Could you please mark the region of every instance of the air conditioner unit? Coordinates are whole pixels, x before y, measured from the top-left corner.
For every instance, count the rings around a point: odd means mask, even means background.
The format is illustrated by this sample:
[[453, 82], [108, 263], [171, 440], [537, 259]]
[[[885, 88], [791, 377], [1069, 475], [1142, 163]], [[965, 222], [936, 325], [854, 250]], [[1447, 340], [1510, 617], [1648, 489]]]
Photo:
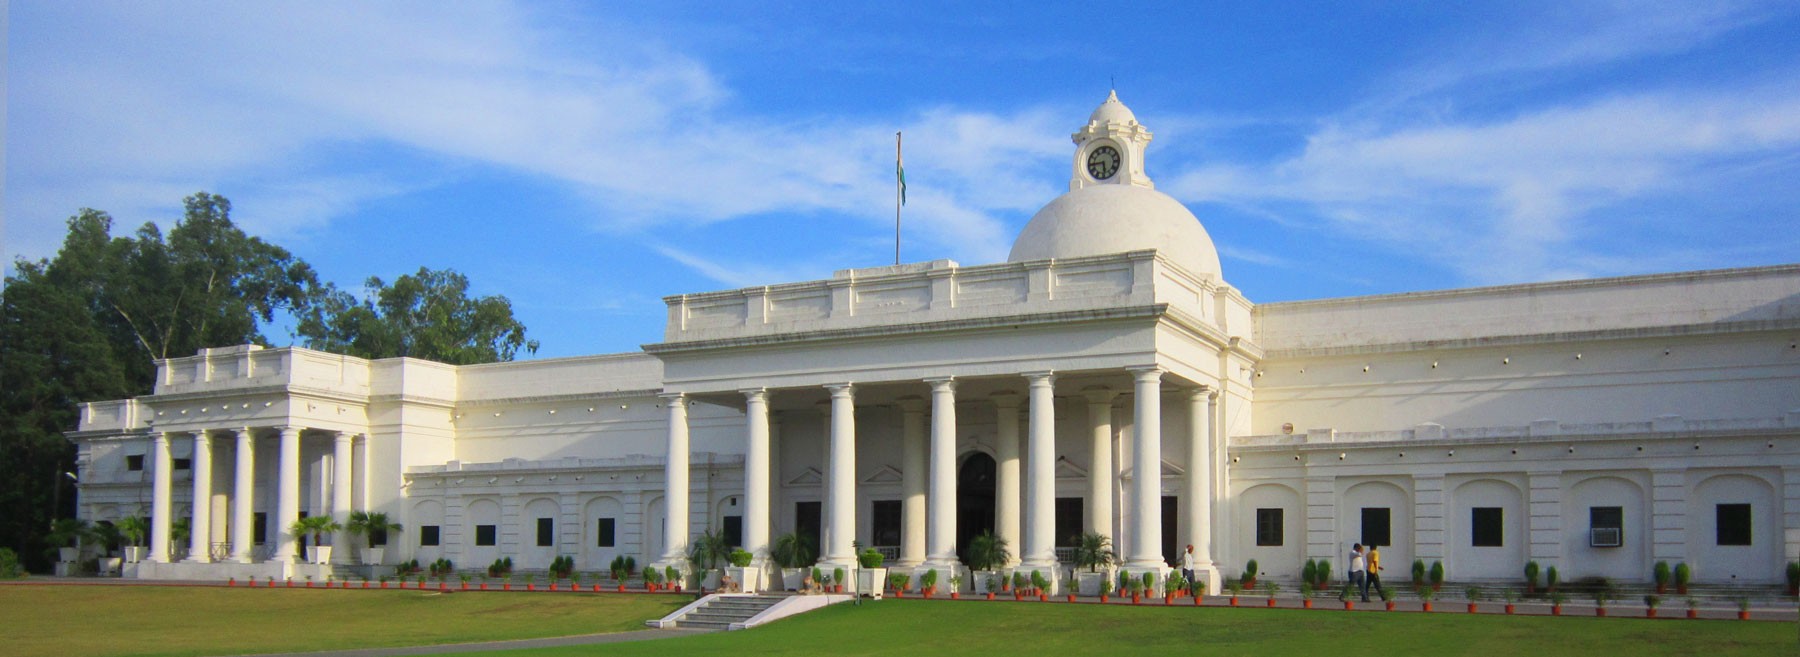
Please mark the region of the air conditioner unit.
[[1620, 547], [1622, 544], [1622, 530], [1619, 528], [1590, 528], [1590, 547]]

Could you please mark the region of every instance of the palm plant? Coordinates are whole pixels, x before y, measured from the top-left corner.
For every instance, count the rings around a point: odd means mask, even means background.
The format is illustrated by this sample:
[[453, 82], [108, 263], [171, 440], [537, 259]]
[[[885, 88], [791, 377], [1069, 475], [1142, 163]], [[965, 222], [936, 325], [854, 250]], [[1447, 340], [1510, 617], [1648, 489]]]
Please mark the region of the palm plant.
[[797, 532], [791, 532], [777, 536], [770, 547], [770, 556], [775, 562], [777, 566], [784, 568], [799, 568], [815, 561], [816, 557], [811, 540]]
[[315, 515], [298, 519], [290, 525], [289, 530], [291, 534], [311, 534], [314, 546], [322, 545], [322, 538], [325, 533], [339, 531], [344, 527], [329, 515]]
[[1088, 532], [1081, 535], [1077, 538], [1074, 553], [1074, 557], [1077, 567], [1086, 567], [1091, 572], [1096, 572], [1099, 567], [1111, 566], [1115, 560], [1111, 539], [1103, 534], [1096, 532]]
[[1008, 542], [1003, 538], [997, 536], [991, 531], [985, 531], [971, 540], [968, 550], [968, 564], [972, 570], [981, 571], [992, 570], [995, 566], [1005, 563], [1009, 557]]
[[138, 547], [143, 545], [150, 532], [149, 520], [141, 516], [130, 516], [122, 519], [116, 524], [123, 538], [133, 547]]
[[396, 532], [402, 530], [402, 525], [391, 521], [386, 513], [357, 510], [350, 513], [348, 521], [343, 528], [353, 535], [366, 535], [368, 539], [368, 547], [385, 546], [389, 532]]
[[722, 534], [715, 533], [709, 529], [701, 536], [693, 540], [689, 546], [689, 560], [702, 570], [710, 570], [722, 563], [728, 562], [733, 548]]

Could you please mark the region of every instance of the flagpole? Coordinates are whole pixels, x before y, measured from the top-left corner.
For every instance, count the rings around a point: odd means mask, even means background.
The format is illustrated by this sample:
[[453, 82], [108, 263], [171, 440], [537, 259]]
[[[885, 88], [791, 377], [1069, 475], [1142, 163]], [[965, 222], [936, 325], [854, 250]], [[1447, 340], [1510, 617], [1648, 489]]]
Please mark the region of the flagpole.
[[901, 240], [901, 209], [904, 203], [904, 189], [905, 183], [904, 178], [903, 161], [901, 155], [901, 132], [896, 131], [896, 191], [895, 234], [895, 263], [897, 267], [901, 262], [900, 244]]

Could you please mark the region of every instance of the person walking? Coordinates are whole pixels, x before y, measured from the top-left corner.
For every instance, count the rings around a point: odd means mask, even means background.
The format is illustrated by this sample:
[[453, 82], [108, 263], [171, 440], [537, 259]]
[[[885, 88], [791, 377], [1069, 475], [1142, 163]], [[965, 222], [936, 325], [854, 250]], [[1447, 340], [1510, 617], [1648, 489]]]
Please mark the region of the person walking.
[[1384, 595], [1379, 574], [1381, 570], [1378, 546], [1370, 544], [1367, 550], [1367, 570], [1362, 598], [1368, 600], [1367, 590], [1372, 587], [1380, 594]]
[[1181, 566], [1183, 576], [1190, 585], [1190, 590], [1196, 590], [1192, 588], [1198, 568], [1197, 558], [1192, 544], [1188, 544], [1185, 551], [1182, 556], [1182, 562]]
[[1367, 579], [1367, 561], [1361, 543], [1355, 543], [1349, 557], [1349, 578], [1351, 586], [1359, 590], [1362, 602], [1369, 602]]

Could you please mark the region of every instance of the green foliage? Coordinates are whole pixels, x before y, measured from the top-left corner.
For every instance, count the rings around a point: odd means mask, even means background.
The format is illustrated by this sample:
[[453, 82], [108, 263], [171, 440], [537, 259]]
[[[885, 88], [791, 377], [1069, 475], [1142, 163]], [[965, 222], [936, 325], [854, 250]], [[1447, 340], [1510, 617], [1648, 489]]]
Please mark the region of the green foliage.
[[315, 546], [320, 543], [325, 533], [338, 531], [344, 527], [329, 515], [313, 515], [298, 519], [288, 526], [291, 534], [312, 534]]
[[1049, 586], [1049, 581], [1044, 575], [1042, 571], [1037, 570], [1033, 570], [1030, 574], [1031, 583], [1033, 592], [1042, 594]]
[[1398, 590], [1390, 587], [1384, 587], [1379, 590], [1379, 595], [1384, 602], [1391, 602], [1398, 596]]
[[1480, 601], [1483, 597], [1483, 592], [1481, 588], [1477, 586], [1468, 586], [1463, 589], [1463, 595], [1465, 600], [1472, 603]]
[[368, 278], [361, 298], [330, 285], [318, 292], [316, 302], [301, 317], [295, 331], [308, 347], [366, 358], [412, 357], [453, 364], [473, 364], [513, 360], [521, 347], [535, 354], [539, 342], [526, 339], [526, 327], [515, 319], [510, 301], [505, 296], [468, 297], [469, 279], [453, 270], [437, 270], [421, 267], [415, 275], [402, 275], [390, 285], [378, 277]]
[[[1550, 566], [1546, 571], [1546, 587], [1552, 591], [1556, 590], [1560, 582], [1558, 570], [1555, 566]], [[1679, 581], [1679, 567], [1677, 570]]]
[[10, 580], [24, 578], [26, 573], [16, 552], [8, 548], [0, 548], [0, 580]]
[[429, 572], [431, 576], [441, 578], [453, 573], [455, 569], [452, 561], [446, 558], [441, 557], [429, 565]]
[[1164, 592], [1168, 595], [1173, 595], [1178, 593], [1185, 587], [1186, 583], [1183, 575], [1178, 570], [1165, 580], [1164, 585]]
[[646, 584], [660, 584], [663, 580], [661, 573], [652, 566], [643, 570], [643, 579]]
[[1312, 559], [1308, 559], [1303, 565], [1301, 572], [1301, 582], [1309, 587], [1316, 584], [1319, 580], [1317, 573], [1317, 562]]
[[1431, 602], [1436, 597], [1437, 591], [1431, 587], [1428, 586], [1422, 587], [1418, 590], [1418, 595], [1421, 600], [1425, 602]]
[[572, 556], [566, 555], [559, 555], [553, 559], [548, 569], [553, 579], [558, 578], [569, 578], [572, 574], [574, 570], [574, 560]]
[[968, 562], [971, 569], [976, 570], [991, 570], [1009, 559], [1008, 542], [991, 531], [984, 531], [970, 541], [968, 553]]
[[824, 573], [821, 567], [815, 566], [811, 568], [811, 578], [816, 583], [823, 584], [824, 580]]
[[1800, 561], [1790, 562], [1786, 565], [1785, 571], [1786, 581], [1790, 587], [1800, 586]]
[[1228, 579], [1225, 583], [1225, 587], [1230, 593], [1232, 597], [1236, 597], [1241, 594], [1244, 589], [1244, 585], [1242, 581], [1234, 579]]
[[880, 568], [884, 566], [885, 558], [881, 552], [873, 548], [868, 548], [858, 554], [858, 561], [860, 566], [864, 568]]
[[1663, 600], [1661, 596], [1652, 594], [1648, 594], [1642, 597], [1646, 607], [1653, 610], [1659, 607]]
[[682, 583], [681, 573], [679, 569], [673, 565], [665, 566], [664, 573], [664, 581], [678, 585]]
[[845, 583], [846, 579], [846, 574], [845, 569], [841, 567], [833, 568], [832, 581], [839, 584]]
[[489, 577], [498, 578], [510, 577], [513, 569], [513, 564], [510, 557], [497, 558], [488, 568], [487, 571]]
[[1326, 586], [1331, 582], [1331, 572], [1332, 568], [1329, 560], [1322, 559], [1318, 561], [1317, 570], [1317, 585], [1320, 589]]
[[1433, 561], [1429, 573], [1430, 582], [1434, 585], [1440, 584], [1444, 581], [1445, 575], [1445, 571], [1444, 567], [1440, 561]]
[[921, 576], [920, 583], [921, 587], [929, 589], [936, 586], [939, 576], [937, 569], [929, 569]]
[[56, 520], [52, 525], [51, 531], [44, 537], [55, 547], [76, 547], [81, 543], [92, 538], [94, 534], [92, 527], [87, 521], [76, 518], [62, 518]]
[[728, 562], [733, 548], [721, 533], [716, 533], [709, 529], [700, 536], [693, 539], [689, 546], [689, 560], [699, 568], [706, 570], [710, 570]]
[[1678, 562], [1674, 568], [1673, 575], [1675, 583], [1680, 587], [1685, 587], [1691, 579], [1691, 568], [1684, 562]]
[[776, 537], [770, 548], [770, 555], [778, 567], [787, 568], [799, 568], [816, 561], [815, 542], [811, 537], [802, 535], [797, 532], [790, 532]]
[[1078, 568], [1087, 567], [1090, 573], [1096, 572], [1097, 568], [1112, 565], [1115, 560], [1111, 539], [1103, 534], [1096, 532], [1087, 532], [1077, 537], [1074, 553], [1074, 560]]
[[1254, 559], [1250, 559], [1247, 563], [1242, 575], [1242, 579], [1247, 585], [1255, 580], [1259, 572], [1258, 567], [1258, 562]]
[[612, 560], [609, 565], [609, 572], [613, 579], [622, 582], [630, 575], [630, 568], [626, 565], [627, 556], [619, 555]]
[[729, 561], [733, 566], [741, 568], [749, 566], [754, 560], [754, 554], [741, 548], [732, 549], [728, 557]]
[[1416, 584], [1421, 584], [1426, 582], [1426, 575], [1427, 569], [1424, 561], [1415, 559], [1411, 567], [1412, 581]]
[[383, 546], [387, 544], [388, 533], [402, 530], [402, 525], [391, 521], [386, 513], [357, 510], [350, 513], [348, 521], [345, 526], [346, 531], [353, 535], [367, 536], [369, 547]]
[[1653, 568], [1653, 578], [1655, 583], [1659, 586], [1666, 585], [1670, 580], [1672, 576], [1671, 567], [1666, 561], [1657, 561]]
[[1540, 565], [1535, 561], [1528, 561], [1524, 568], [1524, 575], [1529, 586], [1533, 588], [1537, 586], [1540, 574]]
[[[890, 589], [897, 591], [904, 590], [908, 583], [909, 577], [906, 573], [901, 573], [895, 572], [889, 574], [887, 578]], [[990, 589], [993, 587], [990, 584]]]
[[1012, 585], [1015, 590], [1023, 589], [1029, 581], [1024, 572], [1015, 571], [1012, 576]]
[[1274, 581], [1264, 581], [1263, 589], [1268, 598], [1275, 598], [1281, 587]]

